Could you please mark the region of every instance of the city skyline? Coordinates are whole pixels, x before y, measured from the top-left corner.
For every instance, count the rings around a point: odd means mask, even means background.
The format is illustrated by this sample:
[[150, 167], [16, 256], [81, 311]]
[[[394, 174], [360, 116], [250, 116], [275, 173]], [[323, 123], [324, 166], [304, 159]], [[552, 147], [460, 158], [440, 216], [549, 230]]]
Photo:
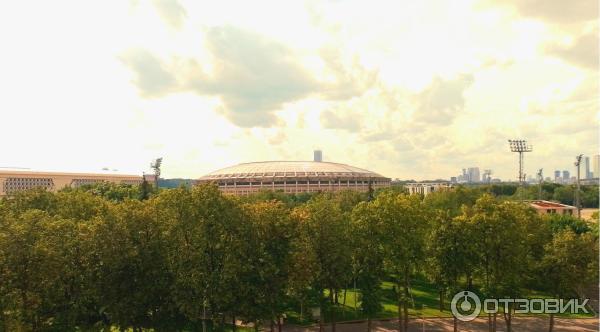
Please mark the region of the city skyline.
[[106, 167], [130, 174], [141, 174], [155, 157], [164, 157], [163, 177], [197, 178], [214, 170], [243, 162], [271, 160], [313, 160], [313, 150], [323, 150], [323, 160], [351, 164], [394, 178], [422, 180], [455, 177], [462, 168], [493, 169], [493, 178], [517, 180], [517, 156], [509, 150], [507, 139], [526, 139], [535, 149], [525, 156], [525, 174], [533, 176], [542, 167], [546, 178], [556, 170], [575, 173], [574, 158], [581, 153], [593, 159], [598, 153], [598, 2], [582, 1], [565, 6], [540, 5], [534, 1], [465, 0], [450, 3], [430, 1], [397, 5], [344, 0], [324, 2], [308, 1], [291, 4], [276, 2], [231, 3], [227, 1], [205, 5], [183, 0], [141, 1], [108, 1], [91, 5], [73, 1], [37, 3], [35, 9], [23, 2], [8, 2], [0, 12], [0, 36], [4, 42], [0, 81], [3, 126], [0, 137], [4, 142], [0, 167], [24, 167], [40, 170], [96, 172]]

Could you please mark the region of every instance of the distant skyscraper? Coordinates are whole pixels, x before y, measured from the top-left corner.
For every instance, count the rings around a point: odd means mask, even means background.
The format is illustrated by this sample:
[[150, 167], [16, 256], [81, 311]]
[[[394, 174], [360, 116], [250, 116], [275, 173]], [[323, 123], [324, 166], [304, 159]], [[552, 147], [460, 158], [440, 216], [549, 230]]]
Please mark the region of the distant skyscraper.
[[314, 161], [317, 162], [322, 162], [322, 151], [320, 150], [314, 150]]
[[563, 170], [562, 173], [562, 177], [563, 181], [568, 182], [570, 179], [570, 172], [566, 170]]
[[468, 174], [469, 182], [481, 182], [480, 172], [478, 167], [470, 167], [472, 168], [468, 168], [467, 172]]
[[584, 178], [586, 179], [590, 179], [591, 177], [590, 164], [590, 160], [588, 156], [585, 156], [584, 159]]
[[560, 182], [561, 174], [560, 170], [555, 170], [554, 173], [554, 181], [556, 182]]
[[592, 169], [593, 174], [592, 174], [594, 178], [598, 178], [600, 175], [600, 155], [597, 155], [593, 156], [592, 164], [593, 166], [593, 171]]

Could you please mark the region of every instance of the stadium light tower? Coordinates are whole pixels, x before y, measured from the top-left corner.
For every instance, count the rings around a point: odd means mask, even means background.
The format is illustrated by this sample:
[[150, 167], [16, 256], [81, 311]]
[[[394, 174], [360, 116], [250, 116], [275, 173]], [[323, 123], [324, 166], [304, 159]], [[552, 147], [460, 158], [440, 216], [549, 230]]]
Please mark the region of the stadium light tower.
[[155, 185], [158, 190], [158, 181], [161, 174], [161, 168], [163, 157], [155, 159], [151, 164], [150, 167], [153, 169], [155, 177]]
[[525, 183], [524, 164], [524, 152], [532, 152], [532, 146], [527, 144], [527, 140], [508, 140], [510, 146], [511, 152], [515, 152], [519, 153], [519, 174], [518, 178], [521, 185]]

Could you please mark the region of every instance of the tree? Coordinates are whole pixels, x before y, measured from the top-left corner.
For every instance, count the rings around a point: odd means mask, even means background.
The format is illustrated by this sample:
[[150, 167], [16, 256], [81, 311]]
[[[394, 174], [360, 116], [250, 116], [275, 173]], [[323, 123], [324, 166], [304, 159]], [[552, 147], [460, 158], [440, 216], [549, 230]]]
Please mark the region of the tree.
[[[476, 249], [479, 254], [478, 261], [478, 271], [483, 280], [483, 293], [490, 298], [518, 298], [521, 294], [524, 284], [528, 281], [527, 277], [531, 269], [530, 263], [532, 260], [529, 255], [540, 250], [535, 250], [534, 245], [542, 243], [535, 238], [535, 225], [540, 223], [536, 213], [531, 208], [518, 202], [509, 201], [499, 202], [489, 195], [483, 195], [470, 210], [465, 210], [465, 216], [472, 225], [476, 241]], [[511, 332], [511, 323], [514, 306], [506, 306], [503, 312], [507, 327], [507, 331]], [[495, 330], [496, 313], [489, 317], [490, 326]]]
[[38, 210], [30, 210], [15, 216], [4, 216], [0, 228], [0, 278], [2, 282], [0, 288], [2, 295], [0, 300], [2, 317], [9, 329], [38, 331], [44, 327], [48, 316], [43, 309], [47, 302], [44, 295], [47, 283], [47, 277], [54, 271], [48, 271], [45, 263], [48, 250], [41, 245], [44, 234], [45, 224], [51, 222], [51, 218], [46, 212]]
[[482, 194], [478, 189], [461, 186], [459, 186], [452, 190], [440, 191], [434, 192], [428, 195], [424, 198], [424, 206], [431, 211], [448, 211], [450, 218], [461, 214], [463, 206], [472, 206], [480, 195]]
[[424, 259], [424, 237], [427, 227], [427, 221], [426, 212], [419, 197], [415, 195], [407, 195], [388, 192], [378, 195], [373, 202], [375, 217], [382, 226], [384, 255], [384, 263], [387, 270], [395, 277], [398, 291], [398, 315], [400, 332], [408, 329], [408, 305], [411, 300], [410, 291], [411, 280], [419, 265]]
[[56, 208], [56, 199], [54, 194], [42, 188], [37, 188], [29, 190], [16, 192], [10, 199], [4, 199], [4, 209], [8, 212], [18, 215], [32, 209], [44, 211], [54, 215]]
[[[300, 311], [300, 321], [304, 319], [306, 305], [314, 301], [319, 304], [323, 293], [317, 293], [315, 287], [313, 287], [316, 283], [316, 277], [320, 274], [317, 256], [314, 249], [311, 245], [310, 236], [306, 231], [301, 232], [298, 229], [296, 235], [292, 240], [291, 246], [289, 275], [288, 284], [288, 292], [298, 303]], [[301, 221], [302, 217], [298, 215], [298, 210], [292, 212], [291, 217], [298, 225]]]
[[[578, 234], [569, 229], [564, 229], [555, 234], [551, 242], [545, 246], [545, 253], [542, 262], [542, 271], [545, 277], [544, 282], [550, 292], [558, 299], [563, 298], [577, 294], [580, 289], [588, 283], [598, 281], [598, 244], [597, 239], [591, 233]], [[549, 331], [553, 331], [554, 321], [554, 314], [550, 314]]]
[[173, 282], [173, 276], [167, 262], [170, 245], [169, 240], [165, 235], [167, 227], [158, 217], [154, 201], [139, 201], [129, 200], [114, 207], [112, 212], [94, 224], [94, 244], [93, 253], [98, 260], [94, 274], [98, 292], [98, 300], [104, 314], [110, 322], [124, 328], [133, 328], [135, 332], [143, 328], [163, 328], [175, 323], [177, 315], [175, 305], [170, 295], [170, 288]]
[[572, 205], [574, 202], [574, 192], [573, 187], [569, 185], [564, 185], [566, 186], [562, 186], [555, 189], [553, 195], [553, 199], [562, 203]]
[[44, 258], [38, 273], [43, 273], [44, 282], [52, 287], [45, 287], [43, 295], [43, 309], [47, 316], [53, 330], [73, 330], [77, 328], [90, 329], [96, 326], [102, 319], [98, 302], [96, 285], [92, 282], [92, 273], [96, 262], [92, 257], [93, 231], [93, 226], [88, 222], [54, 216], [43, 223], [43, 233], [38, 243], [39, 248], [43, 248]]
[[[335, 295], [338, 290], [345, 286], [350, 275], [351, 261], [348, 230], [349, 220], [342, 212], [339, 206], [332, 200], [331, 195], [322, 194], [314, 197], [305, 205], [295, 212], [300, 221], [300, 230], [303, 234], [302, 238], [309, 242], [305, 245], [314, 253], [317, 260], [313, 279], [315, 288], [321, 296], [320, 304], [322, 316], [325, 311], [326, 303], [322, 298], [324, 291], [328, 289], [331, 322], [333, 332], [336, 330], [336, 306]], [[320, 322], [321, 330], [323, 321], [321, 317]]]
[[159, 216], [167, 225], [167, 235], [170, 245], [168, 252], [168, 265], [173, 274], [172, 294], [175, 302], [180, 311], [189, 321], [207, 323], [207, 319], [222, 322], [223, 315], [236, 295], [230, 281], [236, 281], [236, 265], [240, 265], [240, 249], [245, 238], [242, 226], [243, 215], [238, 203], [232, 198], [224, 196], [215, 185], [206, 184], [189, 188], [180, 188], [161, 191], [156, 198]]
[[89, 221], [97, 217], [101, 217], [107, 216], [111, 203], [104, 198], [85, 191], [71, 191], [69, 192], [60, 192], [54, 195], [55, 207], [53, 214], [65, 218], [80, 221]]
[[109, 182], [107, 181], [101, 181], [96, 183], [83, 185], [79, 187], [75, 188], [66, 187], [59, 192], [74, 192], [72, 191], [84, 192], [99, 196], [109, 201], [116, 202], [120, 202], [129, 199], [138, 199], [141, 195], [139, 186], [129, 184]]
[[545, 221], [552, 232], [553, 233], [557, 233], [565, 229], [569, 229], [578, 234], [589, 232], [591, 229], [589, 224], [583, 220], [579, 219], [575, 216], [562, 214], [547, 214], [543, 216], [543, 221]]
[[582, 186], [582, 203], [583, 207], [588, 208], [597, 208], [599, 205], [599, 189], [598, 185], [593, 185], [591, 186]]
[[[253, 297], [255, 303], [259, 298], [262, 305], [263, 317], [268, 318], [271, 322], [276, 321], [280, 332], [281, 328], [280, 321], [285, 308], [288, 277], [290, 273], [291, 245], [292, 238], [295, 233], [295, 225], [290, 218], [289, 213], [283, 203], [274, 201], [268, 201], [251, 204], [247, 204], [243, 206], [248, 222], [248, 239], [250, 246], [246, 252], [251, 254], [244, 261], [250, 269], [249, 284], [244, 286], [255, 290]], [[253, 313], [257, 316], [262, 313]]]
[[382, 239], [382, 227], [381, 220], [375, 217], [374, 205], [369, 202], [362, 202], [353, 210], [352, 217], [352, 238], [353, 248], [352, 255], [356, 272], [356, 277], [357, 283], [361, 291], [361, 308], [363, 313], [367, 315], [367, 332], [371, 332], [371, 321], [381, 309], [381, 291], [380, 286], [383, 274], [383, 259], [384, 251]]
[[[438, 285], [439, 293], [439, 310], [443, 311], [445, 307], [444, 300], [449, 293], [451, 295], [463, 289], [472, 289], [472, 278], [478, 254], [474, 245], [472, 226], [465, 218], [459, 217], [452, 218], [447, 211], [438, 211], [430, 231], [427, 235], [427, 268], [429, 279]], [[464, 276], [467, 284], [461, 287], [460, 280]], [[454, 321], [454, 330], [457, 331], [457, 320], [455, 316]]]

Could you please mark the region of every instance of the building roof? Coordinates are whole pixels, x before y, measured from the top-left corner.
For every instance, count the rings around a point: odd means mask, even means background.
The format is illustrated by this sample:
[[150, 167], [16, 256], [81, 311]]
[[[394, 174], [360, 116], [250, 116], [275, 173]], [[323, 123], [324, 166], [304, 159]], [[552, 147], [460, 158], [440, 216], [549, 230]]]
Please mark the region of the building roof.
[[100, 177], [123, 178], [133, 178], [131, 177], [141, 178], [141, 175], [136, 175], [113, 173], [82, 173], [62, 172], [40, 171], [27, 170], [9, 169], [0, 169], [0, 177], [17, 176], [36, 176], [55, 177], [59, 176], [74, 177]]
[[379, 178], [386, 178], [379, 174], [360, 168], [344, 164], [328, 162], [302, 161], [266, 161], [264, 162], [258, 162], [244, 163], [218, 170], [201, 177], [200, 180], [208, 180], [226, 178], [233, 178], [250, 177], [257, 178], [266, 177], [270, 178], [275, 177], [315, 177], [330, 176], [332, 177], [341, 176]]
[[532, 200], [534, 201], [529, 201], [530, 205], [531, 205], [536, 208], [546, 209], [555, 208], [571, 209], [575, 209], [575, 207], [573, 206], [563, 204], [555, 202], [548, 201], [542, 200]]

